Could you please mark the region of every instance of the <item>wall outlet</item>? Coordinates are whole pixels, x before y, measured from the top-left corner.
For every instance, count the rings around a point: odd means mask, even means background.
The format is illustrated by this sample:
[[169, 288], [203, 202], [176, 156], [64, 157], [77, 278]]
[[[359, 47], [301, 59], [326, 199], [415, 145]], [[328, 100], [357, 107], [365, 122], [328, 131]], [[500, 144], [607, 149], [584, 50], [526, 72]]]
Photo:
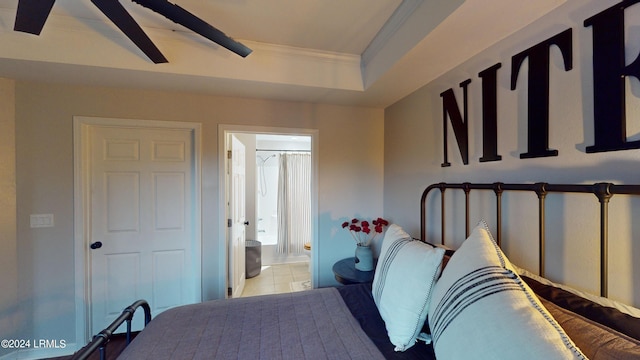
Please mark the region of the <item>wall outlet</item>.
[[52, 214], [31, 214], [30, 217], [30, 227], [33, 228], [37, 228], [54, 227], [54, 215]]

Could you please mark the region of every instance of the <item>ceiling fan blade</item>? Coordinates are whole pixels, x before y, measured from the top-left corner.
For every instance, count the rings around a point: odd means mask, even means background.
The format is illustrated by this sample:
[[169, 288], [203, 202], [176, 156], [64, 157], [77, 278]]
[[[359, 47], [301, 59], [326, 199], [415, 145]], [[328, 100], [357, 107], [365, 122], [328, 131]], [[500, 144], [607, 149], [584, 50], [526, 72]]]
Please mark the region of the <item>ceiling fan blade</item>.
[[182, 25], [193, 31], [214, 42], [243, 57], [247, 56], [253, 51], [241, 43], [234, 40], [226, 35], [221, 31], [179, 6], [171, 3], [166, 0], [132, 0], [132, 1], [150, 9], [177, 23]]
[[17, 10], [15, 22], [14, 26], [14, 30], [39, 35], [48, 17], [55, 2], [55, 0], [19, 0]]
[[155, 63], [166, 63], [169, 62], [133, 18], [122, 5], [118, 0], [91, 0], [109, 19]]

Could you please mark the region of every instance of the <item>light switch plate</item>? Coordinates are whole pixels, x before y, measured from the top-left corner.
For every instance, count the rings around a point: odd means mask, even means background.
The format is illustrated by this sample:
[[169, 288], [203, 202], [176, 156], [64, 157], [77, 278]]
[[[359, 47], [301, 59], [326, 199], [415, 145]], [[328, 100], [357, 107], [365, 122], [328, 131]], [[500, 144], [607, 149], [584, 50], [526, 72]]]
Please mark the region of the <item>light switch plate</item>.
[[54, 215], [52, 214], [31, 214], [30, 217], [30, 227], [33, 228], [37, 228], [54, 227]]

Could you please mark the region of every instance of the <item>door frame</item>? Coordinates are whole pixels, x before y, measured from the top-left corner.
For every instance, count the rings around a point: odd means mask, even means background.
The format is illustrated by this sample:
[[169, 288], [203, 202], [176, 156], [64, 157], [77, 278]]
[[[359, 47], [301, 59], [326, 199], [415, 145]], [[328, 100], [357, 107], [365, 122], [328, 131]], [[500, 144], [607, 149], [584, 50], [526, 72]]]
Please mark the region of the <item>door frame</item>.
[[218, 239], [220, 239], [218, 246], [218, 254], [219, 274], [224, 274], [224, 281], [219, 282], [218, 294], [219, 298], [226, 298], [228, 286], [228, 265], [226, 255], [228, 253], [227, 222], [228, 215], [225, 200], [228, 186], [226, 173], [227, 149], [228, 134], [235, 133], [282, 135], [294, 136], [298, 135], [311, 137], [312, 172], [311, 177], [311, 224], [312, 228], [311, 235], [311, 284], [314, 289], [318, 283], [318, 220], [318, 169], [319, 131], [315, 129], [272, 127], [259, 126], [218, 124], [218, 177], [219, 181], [218, 194]]
[[[202, 274], [201, 255], [202, 251], [201, 210], [201, 171], [202, 165], [201, 124], [188, 122], [108, 118], [95, 117], [73, 116], [73, 123], [74, 147], [73, 151], [74, 163], [74, 248], [75, 270], [75, 294], [76, 342], [77, 350], [86, 344], [95, 334], [91, 334], [91, 281], [90, 277], [91, 269], [89, 249], [87, 240], [91, 232], [88, 222], [90, 218], [90, 149], [89, 132], [92, 127], [142, 128], [147, 129], [167, 129], [190, 130], [193, 134], [193, 162], [194, 170], [193, 179], [194, 202], [193, 223], [193, 258], [192, 264], [196, 278], [196, 299], [202, 299]], [[132, 302], [139, 299], [131, 299]]]

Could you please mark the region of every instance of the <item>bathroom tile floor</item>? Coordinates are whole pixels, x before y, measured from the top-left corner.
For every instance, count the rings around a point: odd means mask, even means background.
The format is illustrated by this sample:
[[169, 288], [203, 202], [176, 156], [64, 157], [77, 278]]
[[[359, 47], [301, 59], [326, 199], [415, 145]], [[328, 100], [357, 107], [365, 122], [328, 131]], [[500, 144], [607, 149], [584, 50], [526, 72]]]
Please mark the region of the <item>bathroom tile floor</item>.
[[309, 262], [299, 262], [297, 263], [271, 265], [262, 267], [260, 275], [246, 280], [244, 289], [241, 297], [292, 292], [291, 282], [310, 281]]

